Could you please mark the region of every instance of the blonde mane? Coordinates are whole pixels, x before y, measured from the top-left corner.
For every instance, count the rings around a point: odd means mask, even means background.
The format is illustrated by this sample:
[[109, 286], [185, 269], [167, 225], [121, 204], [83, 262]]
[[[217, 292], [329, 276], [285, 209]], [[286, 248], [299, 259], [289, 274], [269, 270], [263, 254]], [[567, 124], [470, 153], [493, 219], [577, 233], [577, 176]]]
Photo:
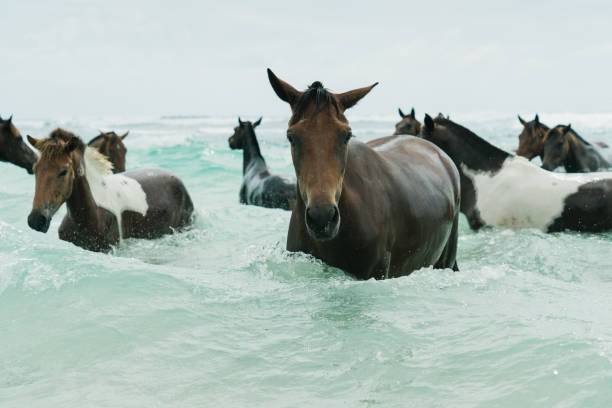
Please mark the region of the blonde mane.
[[100, 177], [112, 174], [113, 164], [109, 161], [107, 157], [103, 155], [95, 148], [90, 147], [86, 147], [84, 152], [85, 170], [86, 174], [93, 172]]

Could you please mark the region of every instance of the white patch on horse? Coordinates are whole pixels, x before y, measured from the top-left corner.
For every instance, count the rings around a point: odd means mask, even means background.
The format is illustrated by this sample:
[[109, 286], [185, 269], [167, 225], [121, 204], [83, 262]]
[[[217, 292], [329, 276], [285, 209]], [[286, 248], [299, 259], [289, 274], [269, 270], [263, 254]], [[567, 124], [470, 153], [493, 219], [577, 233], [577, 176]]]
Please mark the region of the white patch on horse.
[[148, 212], [148, 207], [146, 194], [138, 182], [122, 174], [112, 174], [112, 164], [94, 148], [87, 147], [84, 154], [85, 170], [85, 176], [89, 185], [93, 198], [98, 206], [107, 210], [114, 214], [118, 223], [120, 238], [122, 238], [122, 213], [125, 211], [131, 211], [139, 213], [144, 216]]
[[517, 156], [506, 159], [498, 173], [475, 171], [462, 164], [462, 169], [465, 175], [472, 179], [476, 192], [476, 205], [485, 224], [514, 228], [536, 228], [546, 231], [548, 226], [563, 212], [565, 198], [577, 191], [580, 186], [586, 183], [604, 179], [612, 179], [612, 173], [608, 172], [582, 173], [571, 174], [550, 172], [538, 167], [522, 157]]

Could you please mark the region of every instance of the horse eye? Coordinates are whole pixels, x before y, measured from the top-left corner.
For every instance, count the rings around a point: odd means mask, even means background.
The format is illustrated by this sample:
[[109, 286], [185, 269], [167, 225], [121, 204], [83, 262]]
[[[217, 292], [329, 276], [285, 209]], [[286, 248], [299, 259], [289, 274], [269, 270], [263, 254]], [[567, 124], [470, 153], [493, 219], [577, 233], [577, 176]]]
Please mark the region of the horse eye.
[[58, 178], [64, 178], [67, 174], [68, 170], [66, 169], [65, 169], [61, 171], [58, 176], [60, 177]]
[[350, 132], [345, 135], [344, 143], [348, 143], [349, 141], [352, 137], [353, 136], [351, 132]]
[[293, 135], [289, 134], [287, 134], [287, 138], [290, 144], [291, 145], [293, 146], [295, 142], [294, 139]]

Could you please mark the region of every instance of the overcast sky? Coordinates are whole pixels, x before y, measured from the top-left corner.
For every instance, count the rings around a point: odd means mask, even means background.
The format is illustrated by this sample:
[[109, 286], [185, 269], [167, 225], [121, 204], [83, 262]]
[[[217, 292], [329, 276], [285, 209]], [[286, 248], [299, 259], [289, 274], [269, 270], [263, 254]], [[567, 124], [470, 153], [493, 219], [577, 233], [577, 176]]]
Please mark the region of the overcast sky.
[[65, 0], [15, 1], [1, 0], [0, 27], [2, 88], [0, 102], [0, 114], [26, 118], [42, 118], [117, 115], [287, 115], [288, 107], [275, 96], [268, 82], [265, 69], [270, 66], [277, 75], [300, 89], [317, 79], [334, 91], [343, 91], [380, 81], [380, 85], [355, 108], [359, 114], [395, 114], [397, 107], [416, 107], [417, 112], [489, 112], [530, 114], [534, 112], [612, 112], [612, 4], [608, 1], [444, 1], [354, 2], [322, 1], [153, 1]]

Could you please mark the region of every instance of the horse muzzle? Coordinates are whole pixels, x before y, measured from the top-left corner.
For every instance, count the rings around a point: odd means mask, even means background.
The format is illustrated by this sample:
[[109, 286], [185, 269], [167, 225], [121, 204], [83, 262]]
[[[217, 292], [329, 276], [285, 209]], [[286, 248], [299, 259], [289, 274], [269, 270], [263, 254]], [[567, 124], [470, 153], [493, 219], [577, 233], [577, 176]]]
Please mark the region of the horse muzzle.
[[328, 241], [336, 237], [339, 231], [340, 219], [340, 214], [337, 205], [327, 204], [325, 205], [314, 205], [306, 207], [306, 224], [309, 235], [314, 239], [318, 241]]
[[38, 210], [33, 210], [28, 217], [28, 225], [33, 229], [40, 232], [46, 233], [49, 228], [51, 220], [51, 216], [47, 215], [42, 212]]

